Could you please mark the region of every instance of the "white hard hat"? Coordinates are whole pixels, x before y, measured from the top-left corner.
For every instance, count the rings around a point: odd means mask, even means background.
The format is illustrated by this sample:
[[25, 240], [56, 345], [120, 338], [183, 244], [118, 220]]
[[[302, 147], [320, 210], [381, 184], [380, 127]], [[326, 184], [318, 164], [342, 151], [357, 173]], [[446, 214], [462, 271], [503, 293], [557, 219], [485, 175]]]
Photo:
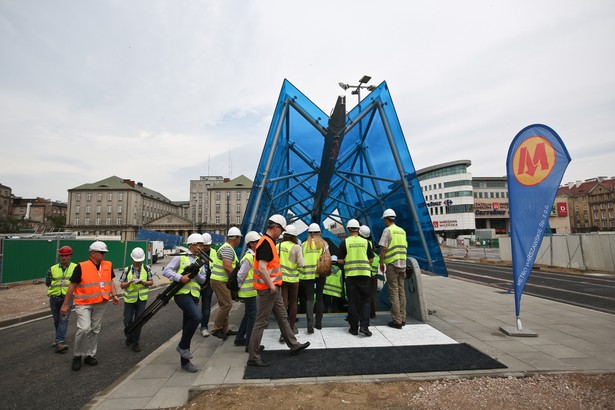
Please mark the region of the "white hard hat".
[[353, 219], [349, 220], [346, 226], [346, 228], [351, 229], [358, 229], [360, 228], [360, 224], [359, 223], [356, 219]]
[[231, 227], [228, 232], [227, 237], [239, 237], [243, 236], [241, 233], [240, 229], [236, 227]]
[[369, 227], [365, 225], [362, 225], [359, 230], [359, 235], [367, 239], [368, 238], [369, 238], [371, 232]]
[[297, 236], [297, 229], [295, 225], [291, 224], [290, 224], [286, 226], [285, 230], [284, 235], [293, 236]]
[[390, 209], [386, 209], [383, 214], [382, 218], [389, 218], [394, 219], [396, 216], [396, 214], [394, 210]]
[[145, 254], [142, 248], [136, 248], [132, 250], [131, 254], [131, 258], [136, 262], [141, 262], [145, 260]]
[[212, 238], [210, 234], [208, 233], [203, 233], [202, 236], [203, 240], [203, 244], [206, 245], [211, 245], [212, 243]]
[[192, 245], [190, 244], [194, 244], [203, 243], [203, 237], [202, 235], [197, 233], [190, 234], [187, 240], [187, 244]]
[[284, 229], [286, 228], [286, 220], [282, 215], [278, 214], [273, 214], [268, 220], [275, 223], [279, 225]]
[[251, 231], [247, 233], [245, 237], [245, 242], [248, 243], [260, 240], [261, 236], [258, 232], [254, 231]]
[[92, 243], [89, 248], [89, 251], [102, 252], [108, 252], [108, 250], [107, 246], [104, 242], [100, 241], [96, 241]]
[[320, 228], [319, 224], [315, 223], [313, 223], [309, 225], [308, 232], [321, 232], [321, 228]]

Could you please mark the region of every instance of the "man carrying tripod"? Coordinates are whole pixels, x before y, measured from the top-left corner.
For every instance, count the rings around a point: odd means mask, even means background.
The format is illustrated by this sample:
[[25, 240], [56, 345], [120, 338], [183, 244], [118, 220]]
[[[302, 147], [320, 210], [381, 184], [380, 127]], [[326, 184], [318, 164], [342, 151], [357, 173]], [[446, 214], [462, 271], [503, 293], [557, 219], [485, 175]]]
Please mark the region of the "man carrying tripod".
[[176, 303], [183, 313], [183, 318], [182, 337], [176, 349], [180, 355], [181, 368], [188, 372], [194, 373], [199, 370], [189, 361], [193, 357], [190, 351], [190, 344], [193, 336], [201, 321], [201, 312], [198, 306], [200, 294], [201, 286], [207, 279], [206, 272], [203, 267], [193, 279], [189, 278], [188, 272], [184, 272], [188, 266], [196, 262], [195, 255], [200, 253], [204, 246], [204, 240], [202, 235], [197, 233], [192, 233], [188, 238], [187, 242], [189, 249], [185, 255], [175, 256], [163, 270], [163, 275], [172, 281], [184, 283], [184, 286], [175, 294], [174, 299]]

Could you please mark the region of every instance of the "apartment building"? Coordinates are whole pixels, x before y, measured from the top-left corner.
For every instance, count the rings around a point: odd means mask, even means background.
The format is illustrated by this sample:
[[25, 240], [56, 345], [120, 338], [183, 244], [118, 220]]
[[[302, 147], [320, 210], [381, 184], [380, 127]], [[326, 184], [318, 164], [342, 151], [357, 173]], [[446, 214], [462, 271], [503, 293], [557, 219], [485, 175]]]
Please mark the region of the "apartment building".
[[[603, 176], [582, 181], [578, 181], [569, 183], [562, 186], [558, 189], [558, 197], [563, 199], [559, 202], [563, 206], [557, 211], [565, 212], [570, 221], [571, 231], [575, 233], [607, 231], [615, 231], [615, 216], [614, 212], [615, 194], [615, 178], [609, 178]], [[567, 209], [563, 207], [565, 205]]]

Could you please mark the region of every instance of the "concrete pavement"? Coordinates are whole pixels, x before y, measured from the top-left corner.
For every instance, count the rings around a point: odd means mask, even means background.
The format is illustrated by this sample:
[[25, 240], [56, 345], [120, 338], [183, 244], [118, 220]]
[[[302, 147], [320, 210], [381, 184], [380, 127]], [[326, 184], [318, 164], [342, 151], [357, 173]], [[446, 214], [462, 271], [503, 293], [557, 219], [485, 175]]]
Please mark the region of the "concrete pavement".
[[[386, 323], [390, 320], [388, 312], [380, 312], [370, 328], [377, 337], [358, 338], [347, 333], [343, 314], [325, 314], [322, 331], [316, 331], [314, 335], [306, 335], [304, 316], [300, 319], [298, 341], [312, 341], [311, 348], [339, 347], [343, 342], [348, 346], [355, 346], [359, 343], [424, 344], [456, 342], [469, 344], [506, 365], [507, 369], [380, 375], [306, 378], [286, 380], [246, 380], [242, 379], [247, 357], [243, 347], [234, 346], [232, 336], [226, 342], [214, 337], [203, 338], [197, 331], [192, 342], [193, 362], [200, 371], [196, 373], [188, 373], [180, 369], [178, 354], [175, 350], [180, 334], [172, 338], [90, 402], [85, 409], [148, 409], [179, 406], [187, 403], [192, 396], [203, 390], [224, 386], [260, 383], [270, 384], [339, 382], [453, 378], [481, 375], [514, 376], [558, 372], [603, 373], [615, 372], [615, 316], [609, 314], [530, 296], [523, 295], [521, 316], [524, 327], [536, 332], [539, 337], [511, 337], [499, 332], [500, 326], [515, 326], [514, 296], [493, 288], [450, 278], [423, 275], [422, 284], [427, 307], [430, 312], [428, 326], [409, 319], [402, 331], [387, 328]], [[263, 340], [268, 350], [286, 348], [277, 342], [279, 335], [276, 322], [272, 320]], [[237, 328], [243, 314], [243, 305], [236, 303], [231, 311], [230, 322], [233, 329]], [[212, 320], [216, 316], [212, 306]], [[178, 308], [170, 304], [168, 308]]]

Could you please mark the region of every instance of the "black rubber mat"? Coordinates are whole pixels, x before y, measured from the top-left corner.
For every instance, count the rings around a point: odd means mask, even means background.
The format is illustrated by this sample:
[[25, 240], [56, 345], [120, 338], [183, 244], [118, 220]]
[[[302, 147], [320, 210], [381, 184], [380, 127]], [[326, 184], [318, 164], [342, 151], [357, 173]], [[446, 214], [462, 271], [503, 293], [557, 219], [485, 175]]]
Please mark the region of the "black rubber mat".
[[244, 379], [272, 379], [331, 376], [342, 376], [376, 374], [387, 374], [486, 369], [507, 368], [504, 365], [467, 344], [458, 344], [349, 348], [321, 349], [308, 349], [293, 357], [288, 350], [264, 351], [261, 355], [264, 361], [272, 362], [270, 367], [260, 367], [246, 366], [244, 375]]

